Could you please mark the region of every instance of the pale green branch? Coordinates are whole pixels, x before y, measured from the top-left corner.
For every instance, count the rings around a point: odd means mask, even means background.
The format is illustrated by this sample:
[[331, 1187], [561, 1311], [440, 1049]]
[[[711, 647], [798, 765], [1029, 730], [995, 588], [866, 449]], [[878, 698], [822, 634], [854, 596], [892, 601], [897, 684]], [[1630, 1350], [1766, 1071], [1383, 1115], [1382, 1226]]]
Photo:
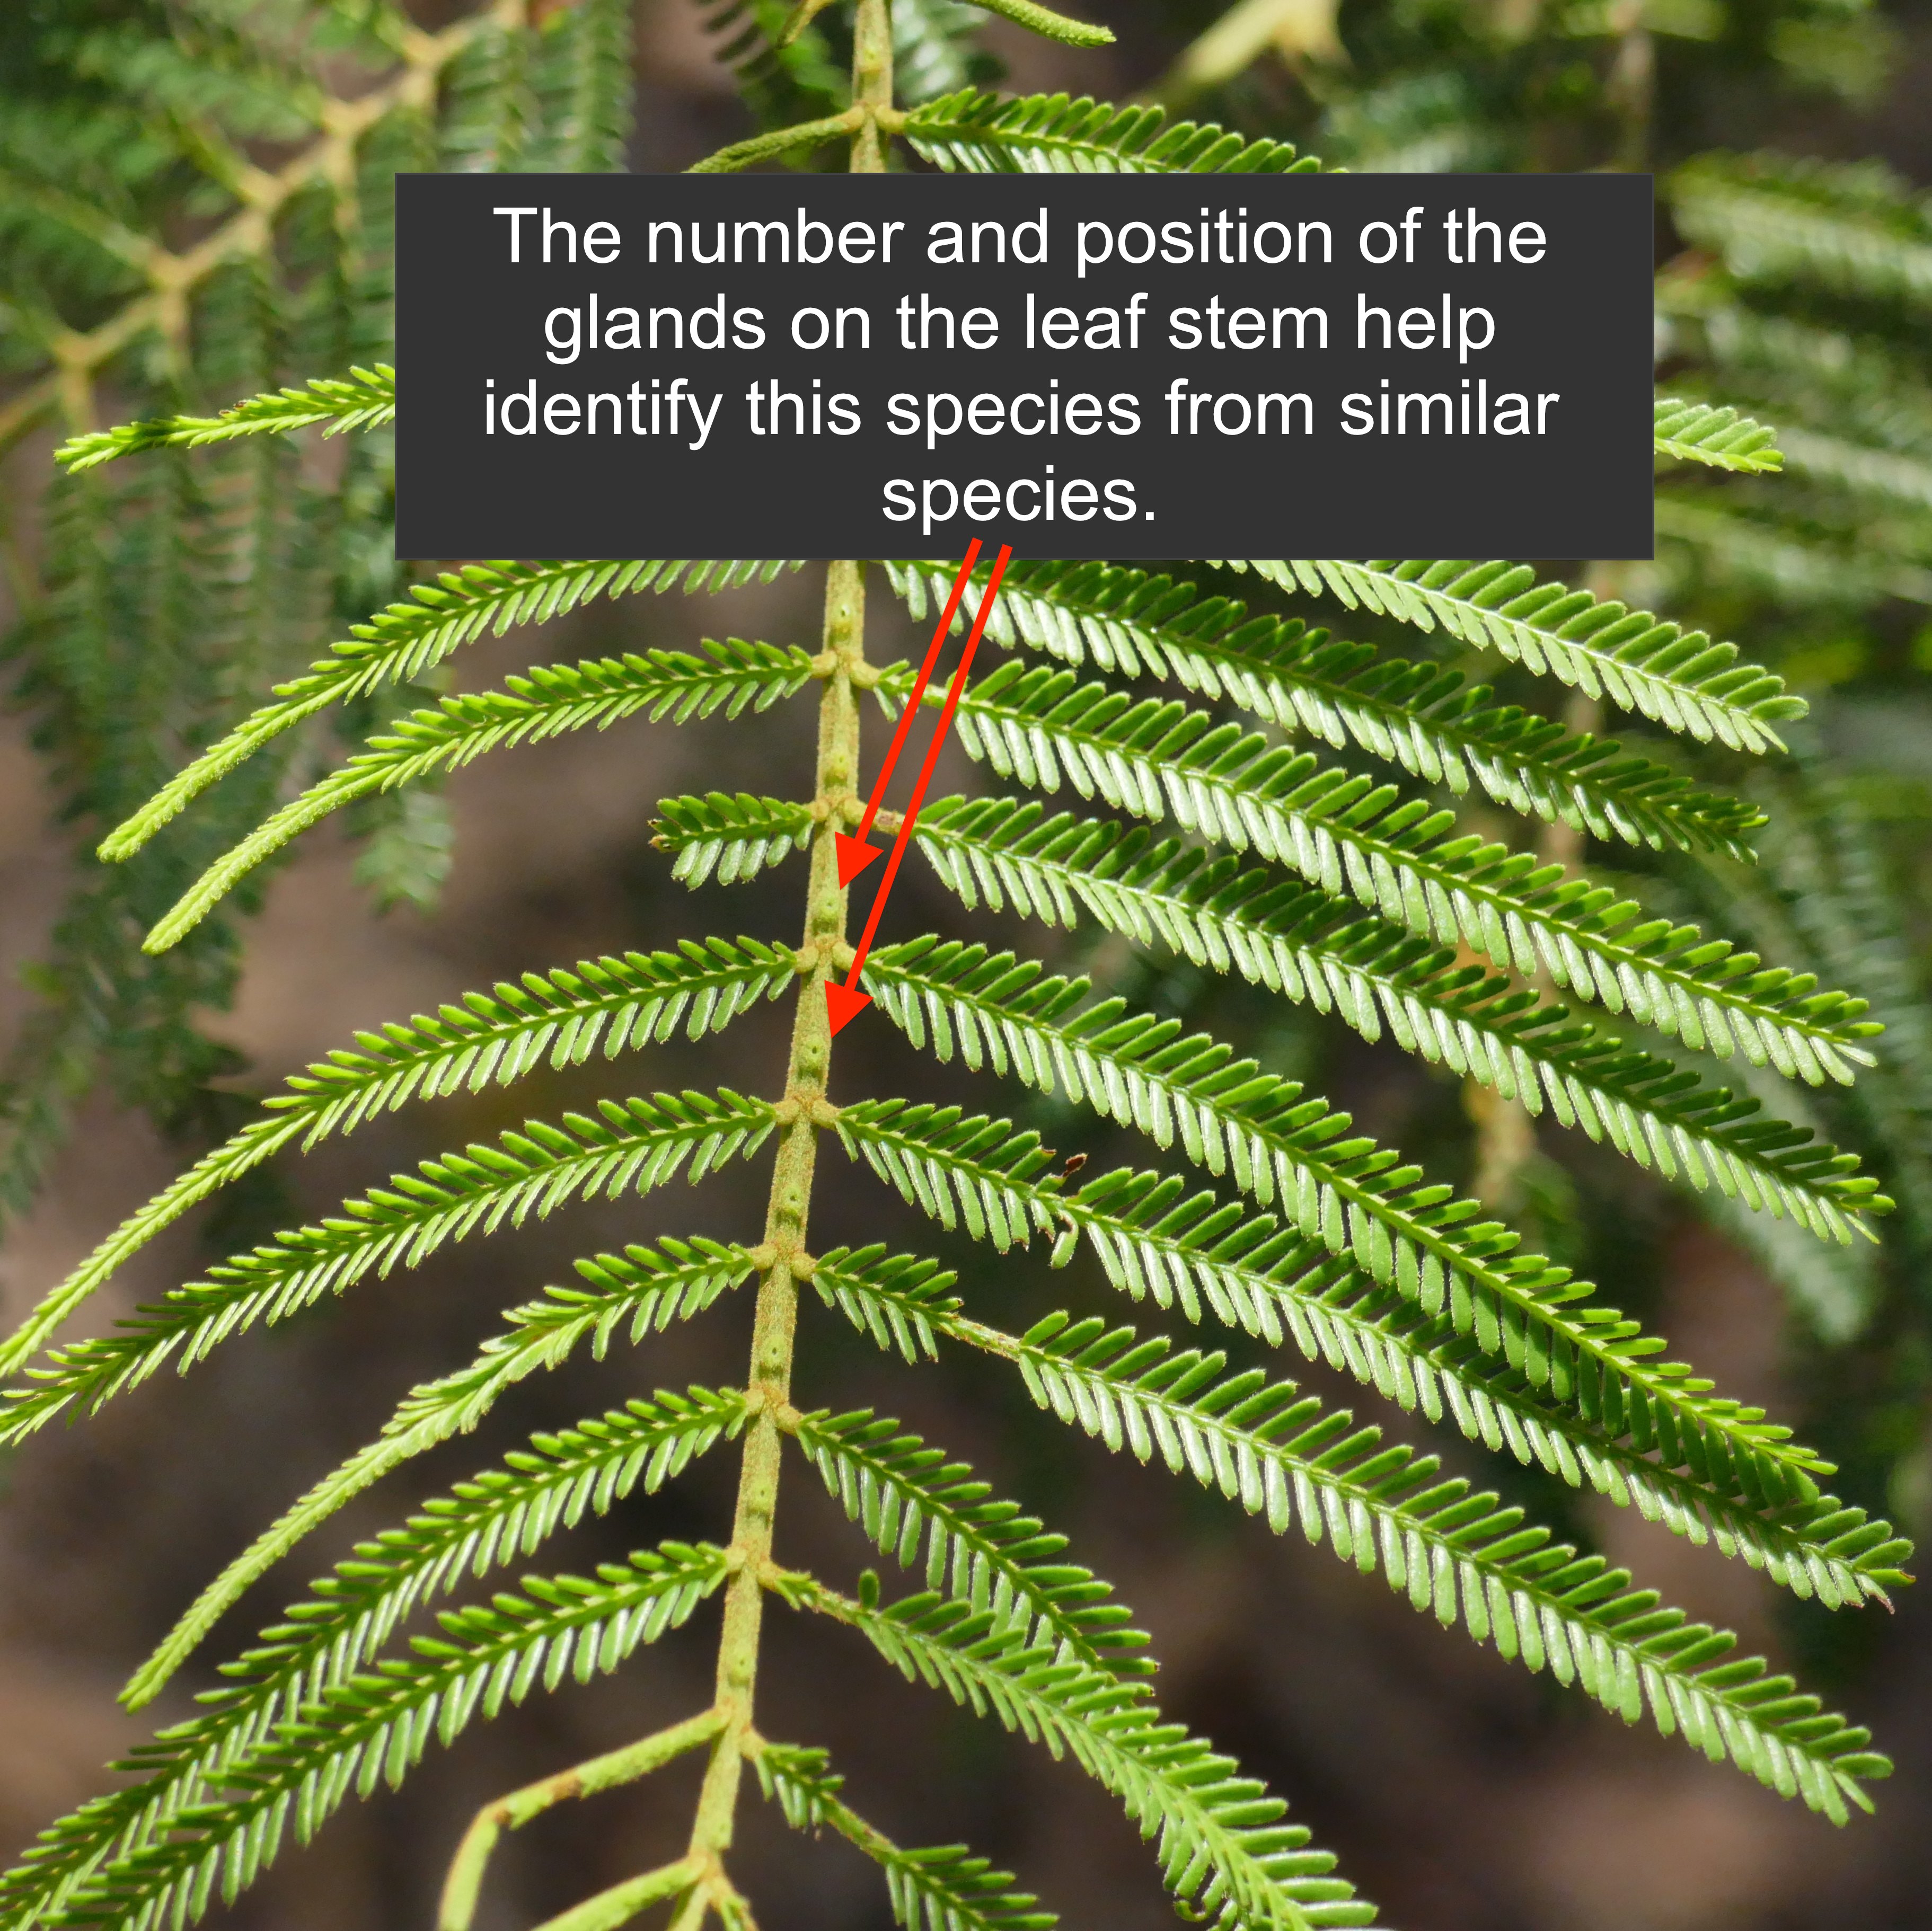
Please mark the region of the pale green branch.
[[760, 133], [724, 148], [694, 164], [688, 172], [694, 174], [735, 172], [800, 148], [820, 146], [859, 132], [870, 117], [864, 108], [855, 106], [835, 116]]

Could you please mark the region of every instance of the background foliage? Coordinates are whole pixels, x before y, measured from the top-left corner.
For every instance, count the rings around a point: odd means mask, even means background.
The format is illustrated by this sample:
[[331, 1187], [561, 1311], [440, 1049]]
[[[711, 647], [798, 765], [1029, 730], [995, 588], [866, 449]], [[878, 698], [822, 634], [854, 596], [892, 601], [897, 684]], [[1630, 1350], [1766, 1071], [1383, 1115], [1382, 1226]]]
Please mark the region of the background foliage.
[[[1660, 244], [1660, 350], [1668, 386], [1737, 403], [1784, 427], [1786, 475], [1665, 484], [1655, 570], [1599, 577], [1598, 586], [1737, 639], [1812, 698], [1797, 758], [1753, 780], [1781, 838], [1762, 877], [1661, 863], [1647, 889], [1676, 892], [1684, 913], [1880, 1002], [1891, 1073], [1817, 1103], [1827, 1136], [1858, 1150], [1904, 1211], [1878, 1260], [1702, 1220], [1710, 1207], [1598, 1159], [1571, 1135], [1538, 1134], [1330, 1022], [1283, 1024], [1241, 990], [1120, 950], [1084, 961], [1114, 988], [1316, 1075], [1379, 1135], [1466, 1178], [1535, 1239], [1597, 1278], [1720, 1378], [1772, 1396], [1846, 1468], [1852, 1499], [1922, 1519], [1929, 1192], [1920, 1171], [1931, 1052], [1919, 1006], [1932, 580], [1931, 225], [1912, 190], [1862, 159], [1882, 146], [1907, 169], [1926, 166], [1886, 101], [1923, 90], [1911, 16], [1843, 8], [1243, 6], [1215, 24], [1183, 8], [1100, 12], [1122, 46], [1096, 66], [998, 31], [974, 37], [1016, 65], [1016, 82], [1124, 94], [1142, 88], [1360, 167], [1656, 165], [1670, 213]], [[82, 830], [116, 821], [325, 633], [379, 605], [392, 589], [381, 438], [343, 438], [317, 454], [265, 437], [194, 460], [158, 456], [56, 483], [38, 425], [56, 405], [98, 418], [197, 408], [380, 352], [385, 170], [398, 164], [677, 166], [744, 130], [710, 62], [742, 23], [700, 41], [675, 16], [652, 13], [634, 127], [593, 34], [560, 63], [542, 19], [490, 56], [518, 64], [473, 73], [464, 46], [371, 37], [366, 10], [41, 3], [9, 10], [0, 43], [10, 559], [20, 713], [35, 747], [38, 793]], [[1083, 1467], [1042, 1483], [1040, 1435], [962, 1373], [916, 1418], [1060, 1514], [1160, 1632], [1185, 1715], [1292, 1791], [1391, 1922], [1780, 1923], [1827, 1894], [1859, 1922], [1907, 1922], [1924, 1853], [1904, 1822], [1924, 1774], [1924, 1693], [1906, 1660], [1922, 1614], [1828, 1622], [1644, 1543], [1642, 1567], [1700, 1612], [1800, 1657], [1867, 1714], [1894, 1705], [1904, 1778], [1856, 1852], [1756, 1808], [1435, 1641], [1403, 1614], [1359, 1630], [1366, 1600], [1182, 1498]], [[271, 761], [158, 858], [102, 871], [14, 848], [22, 904], [39, 886], [41, 928], [10, 924], [7, 943], [34, 963], [10, 1083], [2, 1186], [29, 1199], [44, 1155], [79, 1118], [51, 1204], [20, 1234], [7, 1278], [21, 1303], [58, 1269], [56, 1257], [140, 1189], [115, 1183], [144, 1156], [130, 1108], [170, 1137], [166, 1159], [226, 1129], [236, 1095], [356, 1024], [425, 1004], [536, 958], [578, 957], [729, 925], [736, 908], [676, 905], [640, 846], [658, 796], [703, 787], [666, 762], [698, 754], [651, 739], [650, 769], [601, 753], [530, 775], [486, 768], [452, 787], [476, 834], [441, 909], [363, 929], [344, 873], [377, 900], [430, 907], [448, 867], [446, 823], [420, 796], [354, 826], [354, 853], [307, 862], [308, 910], [285, 886], [256, 943], [263, 988], [225, 1021], [243, 930], [218, 918], [156, 961], [138, 936], [206, 860], [256, 815], [280, 777]], [[205, 1432], [158, 1493], [141, 1432], [182, 1426], [166, 1388], [130, 1403], [121, 1433], [64, 1444], [45, 1468], [23, 1468], [8, 1559], [20, 1733], [59, 1739], [56, 1765], [87, 1733], [44, 1660], [104, 1678], [309, 1473], [332, 1465], [424, 1369], [449, 1359], [461, 1320], [434, 1311], [495, 1285], [446, 1267], [436, 1288], [298, 1332], [209, 1371]], [[1052, 1884], [1056, 1846], [1090, 1885], [1091, 1846], [1117, 1826], [1030, 1764], [994, 1770], [979, 1732], [960, 1729], [866, 1679], [879, 1714], [808, 1680], [790, 1728], [864, 1767], [933, 1766], [895, 1825], [914, 1841], [956, 1833]], [[508, 1726], [251, 1908], [281, 1921], [423, 1916], [418, 1846], [529, 1759]], [[437, 151], [406, 99], [360, 143], [355, 219], [321, 190], [357, 62], [405, 76], [444, 66], [458, 110]], [[760, 60], [748, 97], [766, 122], [842, 105], [830, 15], [791, 57]], [[902, 6], [902, 77], [935, 97], [987, 71], [957, 9]], [[185, 259], [225, 232], [247, 243], [110, 340], [143, 251], [160, 240]], [[532, 1717], [538, 1759], [562, 1761], [662, 1720], [613, 1701]], [[672, 601], [579, 619], [584, 655], [687, 637]], [[1616, 1554], [1637, 1531], [1524, 1477], [1522, 1498]], [[269, 85], [251, 35], [314, 31], [318, 85]], [[17, 1777], [20, 1825], [93, 1785], [91, 1767], [56, 1789], [39, 1747]], [[236, 1466], [224, 1437], [266, 1412], [280, 1423], [287, 1467]], [[652, 1363], [653, 1384], [728, 1381], [693, 1330]], [[784, 587], [739, 592], [746, 635], [809, 630]], [[520, 825], [548, 776], [584, 787], [537, 844]], [[827, 1876], [798, 1907], [850, 1924], [878, 1906]], [[1106, 1922], [1163, 1914], [1130, 1855]], [[182, 313], [204, 304], [224, 360], [185, 367]], [[533, 1859], [522, 1879], [536, 1912], [584, 1888]], [[259, 1196], [205, 1237], [223, 1252], [269, 1222]], [[488, 1266], [508, 1282], [550, 1263], [540, 1238]], [[856, 1404], [873, 1395], [868, 1363], [832, 1353]], [[713, 1051], [774, 1058], [775, 1035], [749, 1030]], [[318, 964], [316, 940], [366, 929], [336, 969]], [[290, 1177], [314, 1207], [351, 1190], [320, 1174]], [[392, 1165], [434, 1150], [380, 1129]], [[1043, 1105], [1034, 1122], [1064, 1147], [1075, 1129]], [[1400, 1841], [1380, 1837], [1397, 1806], [1420, 1819]], [[358, 742], [382, 720], [365, 700], [348, 721]], [[456, 1130], [507, 1124], [476, 1100]], [[494, 670], [521, 668], [516, 640], [493, 649]], [[584, 1855], [603, 1859], [604, 1833], [585, 1823]]]

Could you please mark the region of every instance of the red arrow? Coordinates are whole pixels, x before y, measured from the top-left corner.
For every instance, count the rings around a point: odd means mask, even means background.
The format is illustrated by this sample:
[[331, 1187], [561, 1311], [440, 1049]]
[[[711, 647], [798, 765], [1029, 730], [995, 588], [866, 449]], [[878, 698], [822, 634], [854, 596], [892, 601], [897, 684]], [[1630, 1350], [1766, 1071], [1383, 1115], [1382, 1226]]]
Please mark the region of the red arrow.
[[878, 774], [856, 837], [835, 833], [838, 878], [841, 886], [848, 886], [881, 852], [866, 843], [887, 784], [959, 604], [981, 547], [980, 538], [973, 538], [920, 669], [912, 692]]
[[832, 1035], [836, 1036], [872, 999], [858, 989], [858, 983], [884, 907], [912, 833], [943, 742], [950, 728], [975, 653], [1011, 553], [1010, 546], [1002, 546], [997, 556], [960, 661], [951, 680], [946, 701], [906, 812], [888, 859], [887, 865], [845, 982], [842, 985], [827, 980], [824, 987]]

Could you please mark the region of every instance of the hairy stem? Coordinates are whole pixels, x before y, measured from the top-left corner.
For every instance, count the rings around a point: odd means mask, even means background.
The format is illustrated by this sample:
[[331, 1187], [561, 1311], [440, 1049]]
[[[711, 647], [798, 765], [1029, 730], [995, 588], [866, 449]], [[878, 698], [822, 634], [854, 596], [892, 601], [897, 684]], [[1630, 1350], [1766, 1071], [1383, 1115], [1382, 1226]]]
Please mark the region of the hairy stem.
[[[735, 1568], [726, 1591], [717, 1667], [716, 1704], [724, 1722], [714, 1742], [690, 1840], [690, 1854], [710, 1878], [722, 1879], [722, 1858], [730, 1846], [746, 1743], [752, 1732], [765, 1578], [770, 1567], [782, 1438], [780, 1418], [787, 1412], [799, 1295], [796, 1262], [804, 1251], [818, 1130], [828, 1116], [825, 1094], [831, 1049], [830, 1018], [823, 988], [839, 965], [845, 938], [848, 894], [838, 882], [835, 834], [850, 815], [858, 772], [860, 718], [853, 673], [863, 661], [864, 588], [860, 565], [837, 561], [827, 567], [824, 644], [829, 664], [819, 715], [816, 798], [824, 812], [814, 842], [802, 956], [809, 961], [800, 987], [783, 1105], [786, 1115], [774, 1168], [761, 1258], [767, 1258], [756, 1304], [748, 1394], [754, 1414], [746, 1435], [731, 1549]], [[684, 1917], [700, 1923], [704, 1907], [694, 1897]]]
[[[590, 1900], [543, 1931], [605, 1931], [658, 1899], [685, 1891], [670, 1931], [696, 1931], [715, 1909], [743, 1924], [749, 1914], [724, 1874], [746, 1757], [755, 1746], [754, 1702], [765, 1586], [776, 1568], [771, 1554], [797, 1315], [818, 1131], [833, 1117], [826, 1096], [832, 1039], [824, 986], [851, 958], [846, 937], [848, 893], [838, 880], [836, 832], [857, 821], [860, 720], [854, 684], [872, 681], [864, 661], [864, 583], [860, 562], [837, 560], [827, 565], [812, 847], [799, 989], [760, 1261], [747, 1393], [750, 1420], [744, 1440], [717, 1661], [712, 1746], [685, 1860]], [[851, 172], [883, 172], [893, 87], [890, 0], [858, 0], [854, 58]], [[733, 164], [760, 157], [733, 152]]]
[[892, 115], [894, 79], [890, 0], [859, 0], [854, 27], [853, 89], [854, 104], [867, 110], [866, 121], [854, 139], [849, 169], [854, 172], [886, 172], [886, 134], [878, 117]]

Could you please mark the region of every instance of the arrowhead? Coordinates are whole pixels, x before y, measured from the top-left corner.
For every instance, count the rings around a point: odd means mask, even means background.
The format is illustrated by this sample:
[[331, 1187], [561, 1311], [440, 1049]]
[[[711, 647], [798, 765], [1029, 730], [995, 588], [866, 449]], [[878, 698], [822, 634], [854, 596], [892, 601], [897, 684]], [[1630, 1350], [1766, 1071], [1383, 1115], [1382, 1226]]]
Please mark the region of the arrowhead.
[[842, 887], [848, 885], [882, 853], [879, 849], [842, 833], [835, 834], [839, 883]]
[[872, 1001], [872, 997], [849, 985], [842, 985], [828, 979], [824, 987], [832, 1035], [836, 1036]]

